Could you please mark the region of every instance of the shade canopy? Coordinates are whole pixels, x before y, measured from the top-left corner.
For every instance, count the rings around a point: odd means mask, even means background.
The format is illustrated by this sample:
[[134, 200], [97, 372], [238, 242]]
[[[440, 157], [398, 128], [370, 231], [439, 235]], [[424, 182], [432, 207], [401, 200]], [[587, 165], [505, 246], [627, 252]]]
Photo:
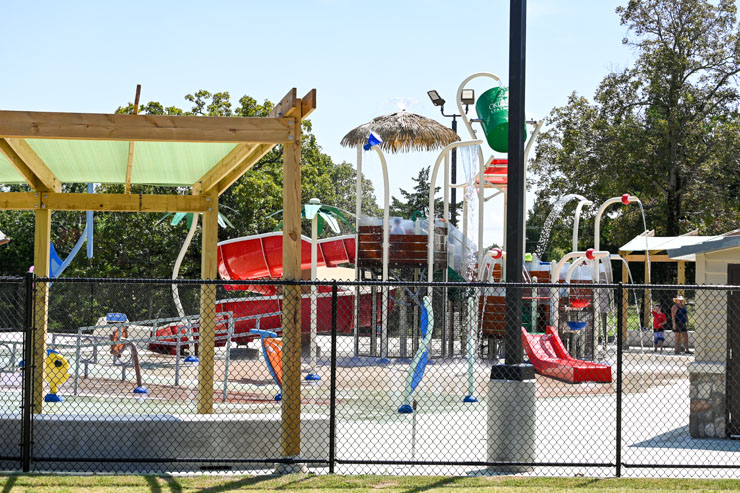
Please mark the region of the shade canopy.
[[382, 150], [393, 153], [415, 151], [432, 151], [443, 148], [453, 142], [460, 140], [459, 136], [452, 130], [429, 118], [405, 111], [394, 113], [377, 117], [371, 121], [352, 130], [343, 137], [341, 145], [347, 147], [356, 147], [366, 143], [369, 133], [373, 132], [384, 141], [378, 145]]
[[[45, 139], [27, 139], [25, 140], [61, 183], [125, 183], [128, 164], [129, 144], [125, 141]], [[140, 184], [179, 186], [190, 186], [203, 176], [238, 145], [233, 143], [173, 142], [137, 142], [132, 164], [131, 184]], [[11, 163], [6, 156], [0, 153], [0, 183], [9, 184], [26, 183], [25, 179]]]

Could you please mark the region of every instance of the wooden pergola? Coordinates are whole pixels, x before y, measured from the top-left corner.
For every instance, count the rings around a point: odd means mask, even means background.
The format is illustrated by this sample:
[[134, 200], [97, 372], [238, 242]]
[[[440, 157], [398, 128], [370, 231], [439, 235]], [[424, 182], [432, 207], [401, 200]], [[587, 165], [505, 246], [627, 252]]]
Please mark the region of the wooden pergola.
[[[33, 210], [35, 214], [34, 271], [43, 275], [50, 271], [51, 211], [152, 212], [190, 212], [203, 214], [201, 278], [217, 279], [218, 197], [277, 144], [284, 145], [283, 232], [283, 279], [300, 280], [301, 202], [301, 123], [316, 107], [316, 89], [297, 99], [295, 87], [279, 102], [267, 118], [250, 118], [0, 111], [0, 183], [28, 183], [33, 192], [0, 192], [0, 210]], [[284, 288], [283, 337], [283, 358], [282, 449], [285, 456], [297, 456], [300, 452], [300, 330], [301, 326], [300, 289], [297, 285]], [[206, 284], [201, 287], [197, 412], [205, 415], [213, 412], [216, 306], [216, 285]], [[33, 408], [35, 413], [43, 413], [43, 390], [48, 314], [48, 282], [36, 288], [33, 345], [34, 383]], [[123, 183], [126, 193], [114, 194], [64, 193], [61, 184], [75, 182]], [[191, 187], [192, 195], [151, 195], [130, 193], [132, 183]], [[171, 156], [170, 162], [156, 161], [163, 156]], [[72, 155], [77, 159], [61, 159], [61, 154]], [[112, 156], [110, 163], [94, 161]], [[89, 163], [87, 168], [73, 163]]]

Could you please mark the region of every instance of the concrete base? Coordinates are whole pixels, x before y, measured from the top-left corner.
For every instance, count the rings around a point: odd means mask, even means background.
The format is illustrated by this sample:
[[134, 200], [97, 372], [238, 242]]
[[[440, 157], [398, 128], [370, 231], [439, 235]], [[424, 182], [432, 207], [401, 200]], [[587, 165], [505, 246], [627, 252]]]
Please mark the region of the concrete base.
[[[222, 459], [226, 465], [229, 459], [268, 459], [281, 457], [281, 414], [201, 415], [147, 415], [125, 416], [63, 415], [41, 415], [34, 416], [34, 458], [41, 459], [41, 468], [61, 470], [77, 467], [64, 462], [42, 462], [44, 457], [86, 459], [120, 459], [141, 458], [162, 460], [156, 467], [178, 469], [181, 465], [167, 459], [193, 459], [194, 464], [200, 459]], [[301, 417], [301, 456], [308, 458], [328, 458], [329, 423], [327, 416], [306, 414]], [[0, 455], [14, 456], [19, 454], [18, 434], [20, 430], [20, 417], [0, 417], [0, 446]], [[257, 468], [270, 467], [263, 462], [251, 464]], [[250, 464], [238, 463], [238, 468], [249, 468]]]
[[[488, 385], [488, 413], [487, 422], [488, 426], [487, 457], [488, 462], [534, 462], [536, 458], [536, 385], [535, 380], [489, 380]], [[534, 467], [525, 465], [503, 465], [488, 467], [492, 472], [505, 473], [520, 473], [533, 471]]]
[[278, 475], [299, 474], [304, 474], [308, 472], [307, 464], [301, 463], [279, 463], [275, 465], [274, 474]]

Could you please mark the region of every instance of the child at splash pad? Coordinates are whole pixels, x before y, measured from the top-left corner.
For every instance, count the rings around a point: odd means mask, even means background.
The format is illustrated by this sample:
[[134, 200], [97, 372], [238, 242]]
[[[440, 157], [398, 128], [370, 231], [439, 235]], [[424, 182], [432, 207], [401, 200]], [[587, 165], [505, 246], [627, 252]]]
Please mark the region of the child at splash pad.
[[667, 316], [663, 313], [660, 304], [655, 304], [652, 311], [653, 319], [654, 343], [654, 352], [657, 352], [659, 347], [662, 353], [665, 338], [664, 333], [664, 327], [667, 322]]

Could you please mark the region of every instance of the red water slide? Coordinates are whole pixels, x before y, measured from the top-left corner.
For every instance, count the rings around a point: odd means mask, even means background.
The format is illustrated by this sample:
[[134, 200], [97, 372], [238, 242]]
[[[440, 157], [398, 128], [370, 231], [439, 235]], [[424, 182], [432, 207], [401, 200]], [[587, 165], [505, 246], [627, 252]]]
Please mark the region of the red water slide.
[[[279, 279], [283, 273], [282, 231], [227, 240], [218, 244], [218, 271], [221, 278], [227, 280], [244, 280]], [[318, 240], [317, 266], [335, 267], [344, 263], [354, 264], [355, 258], [355, 234]], [[311, 238], [301, 236], [301, 270], [311, 270]], [[230, 289], [248, 290], [270, 295], [275, 294], [275, 286], [243, 285], [234, 285]]]
[[545, 334], [530, 334], [522, 327], [522, 335], [523, 345], [531, 363], [539, 374], [561, 380], [573, 383], [589, 382], [608, 383], [612, 381], [611, 372], [611, 367], [608, 365], [575, 359], [567, 352], [556, 330], [552, 326], [547, 326]]

